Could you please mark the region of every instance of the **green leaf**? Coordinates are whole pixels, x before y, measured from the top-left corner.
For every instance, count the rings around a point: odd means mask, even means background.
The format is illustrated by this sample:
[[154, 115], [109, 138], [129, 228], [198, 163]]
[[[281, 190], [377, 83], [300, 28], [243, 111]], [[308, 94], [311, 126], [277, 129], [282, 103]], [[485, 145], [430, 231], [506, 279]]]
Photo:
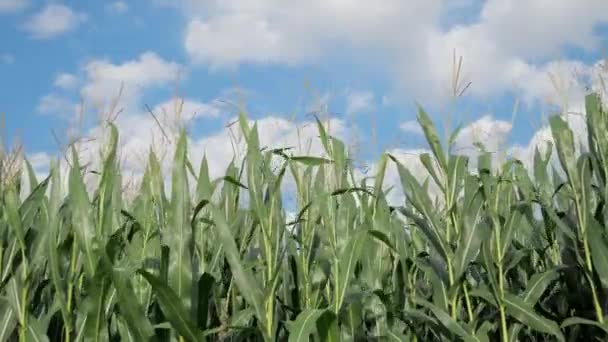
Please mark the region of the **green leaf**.
[[482, 242], [488, 238], [489, 234], [489, 230], [482, 218], [484, 213], [481, 203], [477, 203], [475, 206], [471, 205], [465, 213], [463, 230], [460, 235], [460, 240], [454, 256], [454, 277], [457, 279], [463, 275], [470, 262], [474, 260], [479, 253]]
[[211, 209], [213, 214], [213, 218], [218, 235], [219, 240], [225, 252], [225, 256], [228, 262], [234, 281], [245, 300], [254, 308], [256, 315], [261, 322], [265, 324], [265, 317], [263, 307], [263, 292], [261, 287], [250, 270], [245, 268], [242, 262], [239, 250], [237, 246], [231, 230], [224, 218], [222, 213], [214, 205]]
[[186, 307], [190, 309], [191, 301], [192, 271], [190, 267], [191, 259], [191, 251], [189, 244], [192, 238], [192, 227], [190, 224], [190, 210], [191, 206], [190, 199], [186, 165], [187, 155], [187, 139], [186, 135], [183, 131], [179, 137], [174, 158], [172, 177], [171, 199], [169, 215], [170, 220], [167, 231], [163, 233], [163, 242], [168, 246], [170, 251], [169, 274], [169, 284]]
[[603, 229], [597, 221], [593, 217], [589, 217], [588, 221], [589, 225], [588, 234], [588, 238], [594, 269], [597, 273], [604, 288], [608, 287], [608, 244], [606, 241]]
[[329, 159], [319, 157], [311, 156], [294, 156], [289, 158], [292, 160], [301, 163], [308, 166], [316, 166], [328, 164], [331, 164], [333, 161]]
[[225, 176], [221, 178], [223, 180], [238, 187], [248, 190], [248, 187], [243, 184], [232, 177], [230, 176]]
[[345, 188], [336, 190], [331, 193], [330, 196], [334, 196], [343, 194], [347, 193], [360, 192], [367, 194], [373, 197], [375, 196], [372, 192], [365, 188], [355, 187], [351, 187], [353, 188]]
[[537, 314], [534, 310], [533, 306], [527, 303], [522, 299], [516, 296], [506, 293], [503, 300], [505, 306], [508, 314], [527, 326], [532, 329], [540, 332], [550, 334], [556, 337], [561, 341], [565, 341], [564, 337], [560, 330], [558, 324]]
[[99, 242], [95, 232], [95, 228], [91, 217], [92, 213], [92, 209], [84, 183], [80, 171], [80, 167], [76, 150], [72, 148], [72, 166], [69, 176], [69, 193], [70, 207], [72, 214], [72, 221], [74, 226], [79, 228], [74, 230], [76, 237], [76, 241], [83, 252], [85, 257], [84, 268], [90, 278], [94, 277], [97, 263], [97, 258], [95, 246], [99, 246]]
[[418, 110], [417, 119], [421, 127], [430, 146], [432, 151], [436, 158], [443, 172], [447, 174], [447, 161], [444, 154], [440, 141], [439, 137], [435, 128], [430, 118], [420, 105], [417, 105]]
[[446, 196], [449, 201], [452, 207], [446, 209], [450, 212], [452, 212], [453, 208], [457, 203], [458, 197], [462, 188], [464, 184], [465, 177], [467, 173], [467, 168], [469, 160], [466, 156], [450, 156], [448, 165], [447, 184], [447, 191]]
[[86, 309], [86, 314], [83, 331], [84, 331], [84, 338], [88, 341], [92, 341], [99, 342], [108, 340], [108, 332], [104, 323], [107, 319], [105, 309], [106, 301], [110, 287], [111, 281], [102, 271], [97, 271], [96, 275], [88, 282], [87, 291], [88, 296], [86, 297], [85, 302], [82, 306]]
[[569, 317], [564, 320], [560, 326], [561, 329], [563, 329], [573, 325], [589, 325], [594, 326], [601, 329], [605, 332], [608, 333], [608, 327], [596, 321], [578, 317]]
[[203, 341], [204, 337], [201, 331], [197, 328], [196, 324], [189, 319], [188, 313], [181, 300], [173, 290], [162, 282], [161, 279], [142, 269], [136, 271], [143, 276], [151, 286], [154, 293], [158, 300], [164, 314], [167, 319], [180, 335], [188, 341], [194, 342]]
[[39, 320], [29, 315], [28, 316], [27, 320], [26, 337], [26, 341], [39, 342], [48, 342], [49, 338], [47, 336], [47, 327]]
[[337, 266], [334, 287], [335, 285], [334, 304], [334, 314], [338, 314], [343, 304], [344, 298], [346, 294], [351, 276], [353, 274], [356, 264], [359, 260], [363, 247], [366, 241], [367, 233], [366, 231], [361, 231], [350, 237], [348, 242], [340, 254]]
[[548, 286], [559, 277], [559, 268], [555, 268], [545, 272], [539, 273], [533, 275], [528, 282], [527, 287], [523, 295], [523, 300], [527, 303], [531, 305], [535, 305], [545, 291]]
[[212, 287], [215, 282], [215, 278], [207, 273], [203, 273], [200, 277], [198, 283], [199, 291], [199, 301], [197, 309], [197, 324], [200, 329], [204, 331], [207, 327], [208, 314], [209, 310], [209, 303]]
[[34, 170], [31, 164], [27, 158], [24, 158], [24, 162], [26, 166], [26, 170], [28, 175], [28, 180], [29, 184], [30, 192], [38, 186], [38, 182], [35, 171]]
[[338, 325], [338, 318], [331, 310], [326, 310], [317, 320], [317, 331], [319, 335], [320, 341], [325, 342], [337, 342], [341, 341], [340, 337], [340, 333]]
[[6, 298], [0, 297], [0, 341], [8, 341], [9, 337], [13, 332], [17, 324], [17, 317], [11, 306], [9, 302]]
[[433, 162], [429, 153], [424, 153], [420, 154], [419, 158], [421, 162], [428, 172], [432, 177], [436, 184], [438, 185], [442, 192], [446, 192], [444, 185], [444, 183], [440, 177], [437, 173], [436, 169], [433, 164]]
[[576, 192], [579, 192], [578, 176], [576, 165], [574, 141], [573, 133], [566, 122], [559, 116], [555, 115], [550, 118], [549, 121], [552, 133], [556, 146], [560, 162]]
[[145, 311], [137, 301], [137, 297], [134, 292], [131, 284], [129, 275], [122, 270], [118, 269], [114, 269], [112, 272], [112, 281], [116, 291], [118, 303], [121, 315], [124, 319], [133, 338], [137, 341], [148, 341], [154, 334], [153, 328], [149, 320], [147, 319]]
[[433, 304], [427, 301], [420, 299], [414, 300], [419, 304], [429, 309], [442, 325], [453, 334], [462, 338], [475, 341], [479, 340], [473, 335], [466, 330], [446, 312], [441, 309]]
[[288, 328], [289, 332], [289, 342], [309, 342], [309, 337], [315, 330], [317, 321], [328, 309], [306, 309], [299, 314], [294, 321], [290, 323]]
[[16, 238], [20, 248], [24, 254], [27, 253], [27, 249], [25, 237], [26, 233], [22, 224], [21, 216], [19, 212], [19, 199], [17, 194], [13, 188], [9, 188], [5, 196], [5, 205], [6, 217], [8, 222], [8, 228], [12, 231], [14, 238]]
[[436, 229], [430, 226], [426, 221], [421, 219], [418, 215], [414, 214], [410, 209], [404, 207], [400, 207], [399, 210], [403, 215], [411, 219], [429, 241], [433, 247], [441, 257], [445, 260], [449, 260], [447, 245], [444, 240], [444, 239]]
[[382, 243], [388, 247], [395, 253], [399, 254], [397, 250], [394, 246], [389, 237], [383, 232], [379, 230], [369, 230], [368, 233], [371, 237], [377, 240]]
[[109, 236], [113, 232], [114, 204], [114, 192], [118, 178], [118, 172], [116, 164], [116, 159], [118, 136], [118, 132], [116, 126], [110, 123], [110, 133], [109, 150], [107, 155], [103, 162], [103, 169], [98, 189], [97, 196], [99, 200], [98, 210], [97, 237], [102, 237], [102, 241], [99, 243], [104, 243], [105, 237]]
[[325, 150], [328, 155], [332, 155], [332, 152], [329, 143], [329, 139], [324, 126], [316, 115], [315, 114], [315, 119], [317, 124], [317, 128], [319, 132], [321, 142]]

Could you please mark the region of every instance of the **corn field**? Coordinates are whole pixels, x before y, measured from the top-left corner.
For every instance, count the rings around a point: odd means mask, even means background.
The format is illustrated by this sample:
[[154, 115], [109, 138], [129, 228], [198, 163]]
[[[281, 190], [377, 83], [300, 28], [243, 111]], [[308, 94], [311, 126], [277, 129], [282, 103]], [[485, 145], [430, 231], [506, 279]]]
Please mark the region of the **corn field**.
[[[28, 190], [17, 180], [0, 182], [0, 341], [530, 341], [591, 341], [608, 339], [608, 112], [602, 109], [599, 95], [586, 96], [587, 148], [575, 146], [574, 134], [562, 116], [556, 115], [549, 120], [553, 141], [542, 154], [537, 148], [531, 166], [513, 158], [494, 166], [491, 152], [481, 150], [473, 168], [468, 157], [452, 153], [450, 147], [458, 131], [442, 142], [429, 116], [419, 107], [418, 118], [431, 152], [419, 156], [429, 175], [422, 183], [394, 155], [382, 154], [373, 177], [357, 177], [344, 143], [329, 135], [318, 119], [318, 134], [326, 156], [293, 155], [289, 150], [260, 147], [256, 125], [251, 126], [243, 113], [238, 124], [248, 146], [243, 161], [233, 161], [222, 178], [211, 180], [206, 159], [194, 167], [188, 159], [188, 140], [184, 132], [179, 137], [170, 175], [163, 175], [157, 157], [152, 152], [135, 199], [127, 200], [121, 190], [121, 176], [117, 160], [118, 130], [109, 123], [111, 133], [100, 170], [94, 170], [99, 180], [93, 192], [86, 189], [76, 150], [72, 151], [70, 173], [62, 175], [56, 161], [51, 164], [49, 176], [39, 181], [26, 161], [23, 174], [28, 180]], [[406, 200], [398, 205], [389, 205], [384, 180], [387, 167], [396, 166]], [[287, 176], [294, 178], [297, 207], [295, 218], [287, 217], [282, 191]], [[431, 183], [438, 187], [438, 197], [429, 196]], [[61, 189], [65, 178], [69, 187], [66, 194]], [[555, 153], [558, 163], [549, 162]]]

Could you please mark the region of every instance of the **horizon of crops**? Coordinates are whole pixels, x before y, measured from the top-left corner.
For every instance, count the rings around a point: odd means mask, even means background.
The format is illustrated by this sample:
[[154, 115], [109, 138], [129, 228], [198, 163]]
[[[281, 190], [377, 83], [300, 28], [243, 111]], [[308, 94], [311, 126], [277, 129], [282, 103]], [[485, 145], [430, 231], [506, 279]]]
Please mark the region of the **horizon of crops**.
[[[83, 181], [84, 171], [74, 148], [69, 173], [64, 175], [53, 161], [49, 176], [39, 181], [28, 162], [24, 171], [31, 189], [20, 188], [20, 179], [0, 183], [0, 341], [202, 341], [206, 340], [373, 341], [544, 341], [605, 340], [608, 336], [608, 207], [608, 111], [602, 108], [598, 94], [586, 96], [587, 149], [579, 153], [567, 122], [558, 114], [549, 119], [554, 141], [543, 154], [537, 150], [529, 169], [515, 158], [494, 166], [491, 152], [480, 151], [473, 170], [468, 157], [450, 152], [456, 131], [443, 146], [428, 115], [419, 107], [418, 120], [432, 152], [419, 155], [429, 178], [420, 183], [405, 165], [387, 152], [381, 156], [374, 176], [357, 178], [345, 144], [328, 134], [321, 122], [317, 120], [319, 137], [327, 157], [293, 155], [289, 149], [267, 149], [259, 143], [257, 128], [241, 113], [238, 124], [248, 146], [243, 161], [231, 163], [223, 177], [211, 180], [206, 158], [198, 166], [189, 163], [186, 134], [180, 133], [170, 175], [162, 174], [158, 157], [152, 152], [138, 191], [131, 201], [125, 198], [117, 156], [118, 130], [109, 122], [109, 139], [95, 189], [89, 193]], [[384, 181], [387, 165], [396, 164], [406, 199], [398, 205], [388, 205]], [[292, 220], [287, 218], [281, 186], [288, 175], [294, 179], [298, 215]], [[438, 200], [429, 195], [430, 181], [440, 190]], [[549, 162], [553, 152], [558, 155], [559, 165]], [[67, 194], [61, 190], [64, 180], [68, 183]]]

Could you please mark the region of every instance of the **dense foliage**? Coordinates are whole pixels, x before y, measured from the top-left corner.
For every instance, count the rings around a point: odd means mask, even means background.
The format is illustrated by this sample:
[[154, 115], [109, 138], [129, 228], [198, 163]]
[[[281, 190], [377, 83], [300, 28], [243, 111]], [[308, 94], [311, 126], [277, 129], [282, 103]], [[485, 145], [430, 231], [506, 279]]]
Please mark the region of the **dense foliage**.
[[[209, 340], [370, 341], [377, 340], [414, 341], [543, 341], [606, 340], [608, 292], [608, 115], [595, 94], [586, 97], [588, 147], [580, 150], [566, 121], [559, 114], [549, 119], [553, 140], [546, 153], [536, 152], [530, 166], [512, 158], [501, 165], [492, 165], [492, 153], [481, 151], [473, 168], [469, 159], [448, 149], [456, 134], [442, 144], [427, 114], [421, 108], [417, 116], [432, 152], [419, 156], [430, 177], [421, 183], [394, 156], [383, 154], [372, 178], [357, 177], [343, 143], [328, 135], [319, 121], [319, 138], [327, 154], [324, 158], [292, 155], [289, 149], [267, 149], [259, 144], [257, 128], [240, 115], [239, 125], [248, 147], [244, 160], [230, 164], [224, 177], [211, 180], [205, 158], [195, 171], [188, 159], [186, 135], [180, 135], [170, 175], [162, 175], [158, 159], [152, 152], [138, 193], [132, 201], [125, 201], [117, 159], [117, 132], [113, 125], [101, 170], [87, 170], [98, 174], [98, 186], [88, 192], [74, 151], [69, 175], [62, 175], [55, 162], [48, 177], [39, 182], [27, 162], [24, 175], [29, 179], [28, 197], [21, 196], [20, 181], [0, 183], [0, 341], [198, 341]], [[389, 206], [383, 184], [388, 164], [395, 163], [407, 198], [401, 206]], [[298, 213], [293, 220], [286, 218], [281, 186], [288, 175], [294, 179]], [[429, 196], [431, 182], [438, 188], [439, 198]], [[67, 194], [62, 191], [64, 176], [69, 184]], [[557, 154], [557, 163], [550, 162], [551, 154]]]

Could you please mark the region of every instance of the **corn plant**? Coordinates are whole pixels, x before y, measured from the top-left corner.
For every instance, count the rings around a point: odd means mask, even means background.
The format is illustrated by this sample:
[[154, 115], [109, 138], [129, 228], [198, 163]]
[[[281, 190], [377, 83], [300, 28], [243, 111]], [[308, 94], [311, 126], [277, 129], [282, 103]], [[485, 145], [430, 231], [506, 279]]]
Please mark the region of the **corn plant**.
[[[66, 175], [57, 161], [51, 164], [49, 176], [39, 181], [28, 161], [23, 164], [28, 188], [18, 179], [0, 181], [0, 341], [324, 341], [546, 341], [605, 340], [608, 336], [606, 313], [608, 309], [608, 179], [608, 114], [595, 94], [586, 97], [587, 146], [575, 146], [574, 135], [565, 118], [557, 114], [549, 120], [553, 141], [543, 152], [537, 148], [530, 166], [514, 158], [496, 166], [490, 152], [480, 149], [474, 169], [468, 157], [451, 152], [458, 131], [442, 142], [429, 116], [419, 107], [417, 117], [431, 150], [419, 156], [428, 176], [421, 180], [394, 155], [382, 154], [373, 175], [363, 179], [355, 170], [344, 143], [328, 134], [320, 120], [316, 120], [323, 156], [295, 155], [290, 149], [261, 147], [256, 124], [252, 126], [243, 113], [237, 121], [247, 146], [244, 158], [232, 160], [223, 177], [211, 179], [206, 158], [195, 168], [188, 157], [188, 139], [184, 131], [179, 135], [170, 174], [162, 174], [158, 157], [151, 151], [136, 197], [126, 198], [117, 159], [118, 129], [108, 122], [110, 140], [103, 150], [100, 170], [88, 170], [80, 165], [77, 150], [71, 150], [71, 165]], [[385, 173], [392, 163], [397, 168], [405, 197], [402, 203], [388, 203]], [[296, 201], [294, 217], [288, 218], [283, 195], [287, 178], [292, 178]], [[97, 176], [97, 186], [91, 191], [85, 185], [85, 176]], [[67, 179], [67, 192], [61, 189]]]

